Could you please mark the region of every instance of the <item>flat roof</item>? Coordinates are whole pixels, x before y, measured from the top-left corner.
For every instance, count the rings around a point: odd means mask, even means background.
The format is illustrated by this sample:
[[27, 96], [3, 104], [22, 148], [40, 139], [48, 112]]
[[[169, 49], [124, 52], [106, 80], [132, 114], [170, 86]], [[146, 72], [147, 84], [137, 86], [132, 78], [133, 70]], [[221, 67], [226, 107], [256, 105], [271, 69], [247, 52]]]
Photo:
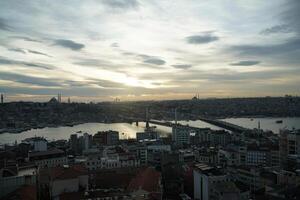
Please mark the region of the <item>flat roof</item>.
[[29, 157], [44, 156], [56, 154], [62, 154], [65, 152], [59, 149], [52, 149], [50, 150], [44, 151], [40, 151], [30, 152], [28, 153]]
[[199, 163], [194, 165], [195, 169], [199, 171], [203, 174], [205, 174], [209, 176], [218, 176], [225, 175], [221, 170], [216, 167], [213, 167], [203, 163]]

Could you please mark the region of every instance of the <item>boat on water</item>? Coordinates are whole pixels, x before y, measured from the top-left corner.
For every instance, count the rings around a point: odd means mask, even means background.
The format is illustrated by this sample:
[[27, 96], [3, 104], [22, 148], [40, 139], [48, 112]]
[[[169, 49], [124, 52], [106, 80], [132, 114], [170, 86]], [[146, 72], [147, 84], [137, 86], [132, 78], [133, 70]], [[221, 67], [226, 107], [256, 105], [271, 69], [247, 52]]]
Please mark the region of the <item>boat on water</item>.
[[66, 126], [71, 127], [75, 126], [71, 123], [67, 123], [69, 124], [66, 124]]
[[283, 120], [277, 120], [276, 123], [279, 124], [283, 123]]
[[82, 133], [81, 129], [80, 131], [75, 132], [77, 133]]

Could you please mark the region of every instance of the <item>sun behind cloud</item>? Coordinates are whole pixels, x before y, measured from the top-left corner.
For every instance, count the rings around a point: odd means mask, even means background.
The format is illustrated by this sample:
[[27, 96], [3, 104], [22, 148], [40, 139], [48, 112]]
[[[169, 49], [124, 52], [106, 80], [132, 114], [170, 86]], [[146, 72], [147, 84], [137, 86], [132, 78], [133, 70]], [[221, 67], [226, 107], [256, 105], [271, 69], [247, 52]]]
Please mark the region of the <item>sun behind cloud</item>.
[[30, 0], [25, 2], [18, 0], [0, 1], [0, 93], [4, 93], [12, 100], [19, 100], [30, 98], [34, 101], [45, 100], [50, 96], [60, 93], [80, 100], [94, 98], [99, 101], [112, 99], [117, 96], [127, 100], [170, 99], [191, 98], [196, 92], [202, 97], [255, 96], [297, 94], [300, 74], [299, 63], [300, 48], [299, 1], [295, 0], [287, 1], [283, 0], [265, 1], [256, 0], [236, 1], [168, 1], [152, 0], [68, 1], [64, 3], [56, 0], [46, 2]]

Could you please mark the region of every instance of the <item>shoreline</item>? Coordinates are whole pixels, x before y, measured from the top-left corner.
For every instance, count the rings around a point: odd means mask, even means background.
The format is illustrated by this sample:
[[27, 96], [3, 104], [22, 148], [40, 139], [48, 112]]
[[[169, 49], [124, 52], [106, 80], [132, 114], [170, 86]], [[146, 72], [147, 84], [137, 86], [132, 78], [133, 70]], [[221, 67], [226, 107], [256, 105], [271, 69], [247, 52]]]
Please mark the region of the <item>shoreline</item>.
[[[36, 129], [52, 128], [67, 127], [71, 127], [82, 124], [89, 123], [101, 123], [105, 124], [124, 123], [128, 123], [130, 124], [134, 122], [125, 121], [121, 121], [117, 122], [116, 121], [112, 122], [107, 122], [99, 121], [101, 122], [96, 121], [92, 121], [86, 122], [88, 121], [84, 121], [82, 122], [76, 122], [63, 124], [55, 125], [51, 124], [43, 126], [39, 126], [19, 128], [12, 128], [0, 129], [0, 135], [3, 134], [20, 134], [20, 133]], [[286, 116], [282, 117], [278, 116], [271, 117], [273, 116], [243, 116], [239, 117], [235, 116], [231, 116], [229, 117], [223, 118], [225, 117], [219, 118], [215, 118], [219, 120], [230, 119], [237, 119], [241, 118], [250, 119], [254, 119], [258, 118], [265, 119], [270, 119], [275, 118], [273, 119], [281, 118], [279, 119], [290, 118], [300, 118], [300, 117], [290, 117]], [[199, 119], [179, 119], [179, 121], [195, 121], [199, 120], [202, 121]]]
[[17, 134], [28, 131], [32, 130], [48, 128], [54, 128], [67, 127], [71, 127], [83, 124], [90, 123], [97, 123], [108, 124], [123, 123], [127, 123], [132, 124], [129, 122], [101, 122], [91, 121], [89, 122], [81, 122], [69, 124], [70, 123], [66, 124], [52, 125], [41, 126], [29, 128], [25, 128], [7, 129], [0, 129], [0, 135], [3, 134]]

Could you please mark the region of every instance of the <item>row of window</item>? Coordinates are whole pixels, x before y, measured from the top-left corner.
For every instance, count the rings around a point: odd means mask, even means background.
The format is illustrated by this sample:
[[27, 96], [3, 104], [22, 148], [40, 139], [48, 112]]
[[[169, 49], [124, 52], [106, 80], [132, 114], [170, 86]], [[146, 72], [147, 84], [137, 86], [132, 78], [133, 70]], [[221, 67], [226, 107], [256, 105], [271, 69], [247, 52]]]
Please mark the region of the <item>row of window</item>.
[[48, 165], [52, 166], [50, 165], [55, 165], [55, 166], [59, 164], [63, 164], [67, 163], [67, 159], [65, 158], [60, 158], [58, 159], [49, 159], [36, 161], [37, 166], [38, 165], [41, 165], [46, 166], [44, 165], [50, 166]]

